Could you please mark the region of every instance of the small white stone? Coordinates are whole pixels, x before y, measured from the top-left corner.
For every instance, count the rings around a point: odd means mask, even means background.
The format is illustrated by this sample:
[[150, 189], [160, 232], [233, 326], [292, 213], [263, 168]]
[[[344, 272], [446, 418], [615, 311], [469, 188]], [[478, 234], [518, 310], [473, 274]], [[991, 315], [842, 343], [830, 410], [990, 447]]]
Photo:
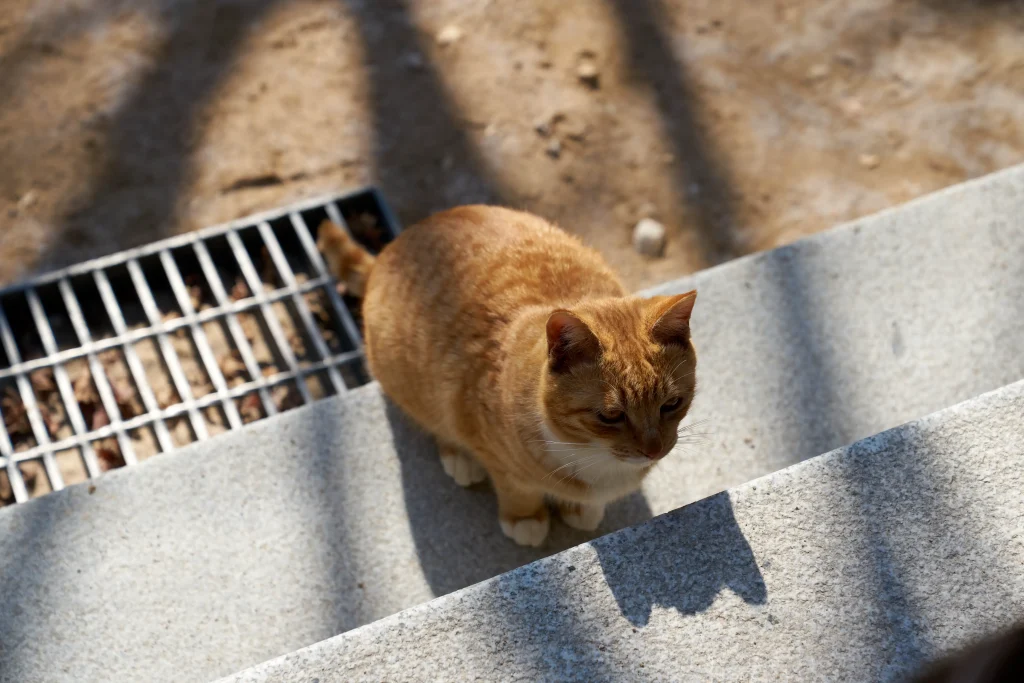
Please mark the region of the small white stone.
[[650, 257], [660, 257], [664, 251], [666, 240], [666, 230], [663, 224], [651, 218], [643, 218], [635, 225], [633, 236], [633, 245], [635, 250], [642, 255]]
[[462, 38], [463, 32], [457, 25], [447, 25], [436, 35], [436, 40], [439, 45], [443, 47], [449, 46]]
[[859, 163], [864, 167], [870, 170], [876, 168], [880, 165], [881, 161], [880, 157], [878, 155], [867, 153], [862, 153], [859, 157]]
[[863, 106], [861, 102], [854, 98], [847, 98], [840, 101], [839, 105], [844, 114], [851, 117], [857, 117], [863, 113]]
[[828, 64], [824, 63], [820, 63], [812, 66], [808, 71], [808, 78], [811, 80], [820, 80], [826, 78], [830, 73], [830, 68]]
[[590, 59], [585, 59], [578, 64], [577, 69], [577, 75], [579, 80], [590, 88], [595, 89], [599, 87], [600, 79], [600, 72], [595, 62]]

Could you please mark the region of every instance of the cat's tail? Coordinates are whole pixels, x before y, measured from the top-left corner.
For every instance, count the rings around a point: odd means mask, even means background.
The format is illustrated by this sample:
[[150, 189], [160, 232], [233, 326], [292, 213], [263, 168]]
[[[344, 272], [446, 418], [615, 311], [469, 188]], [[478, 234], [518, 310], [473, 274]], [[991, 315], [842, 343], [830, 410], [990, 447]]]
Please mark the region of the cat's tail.
[[367, 281], [376, 259], [352, 238], [345, 229], [329, 220], [324, 220], [320, 225], [318, 230], [317, 247], [323, 255], [330, 271], [346, 288], [348, 294], [361, 298], [365, 295]]

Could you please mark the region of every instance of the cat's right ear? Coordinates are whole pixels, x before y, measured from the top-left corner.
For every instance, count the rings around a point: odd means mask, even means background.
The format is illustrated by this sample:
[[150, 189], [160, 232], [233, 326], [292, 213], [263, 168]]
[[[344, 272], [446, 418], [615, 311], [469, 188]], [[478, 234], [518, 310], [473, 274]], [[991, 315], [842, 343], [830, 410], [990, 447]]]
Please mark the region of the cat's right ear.
[[600, 354], [600, 343], [588, 326], [579, 318], [567, 310], [555, 310], [548, 318], [546, 328], [550, 369], [555, 372], [566, 372], [577, 364], [594, 361]]
[[656, 320], [651, 331], [653, 339], [662, 345], [679, 344], [685, 343], [690, 338], [690, 319], [697, 294], [696, 289], [686, 293], [674, 296], [655, 297], [648, 300], [654, 309]]

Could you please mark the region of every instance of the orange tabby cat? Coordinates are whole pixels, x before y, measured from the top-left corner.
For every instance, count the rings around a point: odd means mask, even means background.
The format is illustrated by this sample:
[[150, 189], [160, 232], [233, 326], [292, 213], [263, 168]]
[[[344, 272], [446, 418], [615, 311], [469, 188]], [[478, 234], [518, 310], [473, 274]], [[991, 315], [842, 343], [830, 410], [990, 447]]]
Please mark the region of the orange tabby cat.
[[553, 501], [568, 525], [592, 531], [602, 521], [605, 504], [637, 489], [652, 466], [676, 444], [678, 426], [694, 397], [696, 356], [690, 341], [689, 322], [697, 292], [644, 299], [629, 295], [599, 254], [537, 216], [496, 207], [466, 206], [439, 213], [402, 233], [375, 258], [356, 245], [341, 228], [327, 221], [320, 227], [318, 243], [335, 275], [355, 293], [362, 294], [366, 352], [369, 368], [389, 398], [437, 438], [443, 469], [465, 487], [490, 477], [498, 498], [500, 527], [506, 535], [523, 545], [541, 545], [549, 530], [548, 500]]

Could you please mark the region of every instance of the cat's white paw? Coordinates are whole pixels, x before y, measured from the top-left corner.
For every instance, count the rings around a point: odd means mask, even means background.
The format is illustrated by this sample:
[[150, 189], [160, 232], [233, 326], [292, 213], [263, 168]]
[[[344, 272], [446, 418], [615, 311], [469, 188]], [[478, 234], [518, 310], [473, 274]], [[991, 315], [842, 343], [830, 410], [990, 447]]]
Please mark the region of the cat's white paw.
[[487, 478], [486, 470], [472, 457], [461, 452], [443, 452], [440, 457], [444, 471], [456, 481], [460, 486], [467, 487], [483, 481]]
[[593, 531], [597, 529], [603, 519], [605, 512], [605, 505], [599, 505], [573, 504], [571, 505], [559, 505], [560, 514], [564, 522], [569, 526], [573, 528], [585, 531]]
[[500, 525], [504, 534], [520, 545], [536, 547], [540, 546], [548, 535], [550, 524], [550, 518], [546, 515], [543, 519], [527, 518], [514, 520], [499, 519]]

